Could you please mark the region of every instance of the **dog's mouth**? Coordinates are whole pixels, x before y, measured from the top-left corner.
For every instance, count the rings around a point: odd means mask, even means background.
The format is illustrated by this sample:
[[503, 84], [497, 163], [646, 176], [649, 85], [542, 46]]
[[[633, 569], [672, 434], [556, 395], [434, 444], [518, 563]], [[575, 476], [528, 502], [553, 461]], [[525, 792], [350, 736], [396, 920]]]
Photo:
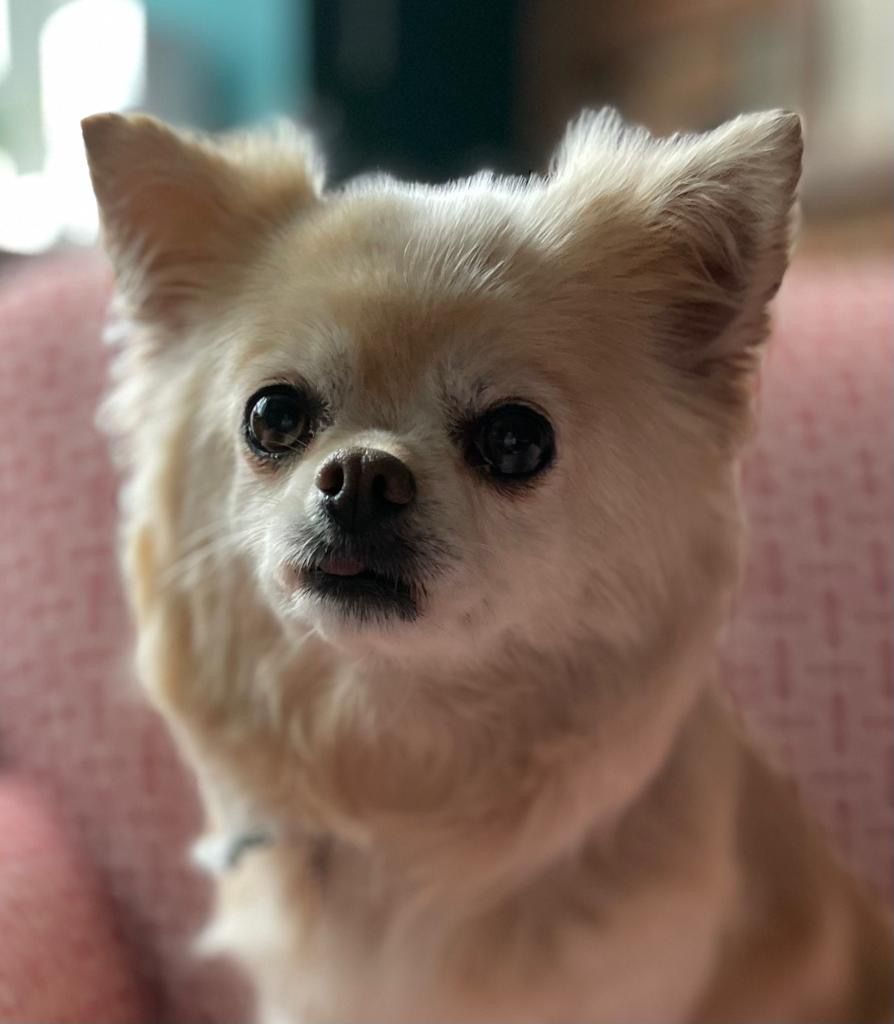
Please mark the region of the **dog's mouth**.
[[398, 571], [396, 566], [384, 566], [377, 560], [375, 566], [359, 558], [330, 554], [295, 568], [300, 588], [333, 606], [346, 617], [362, 620], [396, 617], [405, 621], [411, 621], [419, 615], [416, 592], [412, 582]]

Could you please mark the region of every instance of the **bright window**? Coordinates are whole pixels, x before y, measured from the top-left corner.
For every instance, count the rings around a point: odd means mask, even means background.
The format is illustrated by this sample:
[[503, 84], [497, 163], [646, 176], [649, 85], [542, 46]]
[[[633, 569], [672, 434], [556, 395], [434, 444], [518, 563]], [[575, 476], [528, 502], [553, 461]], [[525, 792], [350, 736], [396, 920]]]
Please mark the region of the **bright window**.
[[95, 208], [84, 159], [79, 124], [81, 117], [103, 110], [119, 110], [138, 104], [143, 94], [146, 44], [145, 14], [140, 0], [0, 0], [0, 25], [6, 22], [7, 75], [2, 75], [3, 31], [0, 27], [0, 248], [22, 252], [38, 252], [62, 241], [85, 242], [94, 238], [97, 226]]

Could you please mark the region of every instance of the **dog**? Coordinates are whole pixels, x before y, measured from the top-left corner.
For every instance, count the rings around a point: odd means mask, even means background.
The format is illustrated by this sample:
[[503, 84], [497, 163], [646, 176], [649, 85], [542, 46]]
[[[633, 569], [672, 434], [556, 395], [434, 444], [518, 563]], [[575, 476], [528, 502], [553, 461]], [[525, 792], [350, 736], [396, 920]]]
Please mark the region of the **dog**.
[[588, 1022], [866, 1022], [892, 1019], [890, 923], [826, 848], [789, 785], [755, 751], [723, 698], [716, 651], [744, 558], [736, 464], [752, 424], [755, 373], [793, 238], [803, 148], [799, 116], [779, 111], [741, 116], [708, 133], [658, 138], [607, 110], [585, 113], [569, 126], [546, 175], [520, 180], [484, 173], [438, 188], [373, 175], [328, 191], [315, 144], [295, 127], [213, 139], [176, 131], [146, 116], [99, 114], [82, 123], [106, 248], [116, 269], [122, 340], [99, 419], [123, 468], [122, 559], [137, 628], [137, 671], [196, 775], [208, 817], [198, 856], [216, 873], [217, 907], [202, 946], [234, 956], [254, 980], [260, 1021], [273, 1022]]

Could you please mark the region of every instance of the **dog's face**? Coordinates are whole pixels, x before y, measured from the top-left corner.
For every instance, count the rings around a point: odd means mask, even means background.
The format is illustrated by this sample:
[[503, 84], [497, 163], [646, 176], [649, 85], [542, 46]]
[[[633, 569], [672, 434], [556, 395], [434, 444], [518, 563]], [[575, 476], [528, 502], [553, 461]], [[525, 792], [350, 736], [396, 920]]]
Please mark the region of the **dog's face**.
[[323, 195], [314, 159], [295, 139], [220, 145], [183, 138], [146, 119], [99, 118], [86, 123], [86, 138], [108, 243], [140, 341], [128, 430], [143, 434], [133, 471], [164, 462], [182, 496], [172, 520], [178, 559], [204, 525], [213, 521], [287, 627], [309, 625], [345, 645], [479, 656], [497, 643], [536, 647], [589, 629], [623, 646], [667, 629], [668, 613], [697, 607], [730, 584], [737, 559], [732, 464], [748, 419], [750, 369], [765, 331], [764, 307], [784, 271], [801, 150], [798, 118], [772, 113], [742, 119], [706, 136], [659, 141], [607, 114], [586, 118], [571, 129], [549, 177], [522, 183], [482, 176], [449, 188], [416, 187], [378, 178]]

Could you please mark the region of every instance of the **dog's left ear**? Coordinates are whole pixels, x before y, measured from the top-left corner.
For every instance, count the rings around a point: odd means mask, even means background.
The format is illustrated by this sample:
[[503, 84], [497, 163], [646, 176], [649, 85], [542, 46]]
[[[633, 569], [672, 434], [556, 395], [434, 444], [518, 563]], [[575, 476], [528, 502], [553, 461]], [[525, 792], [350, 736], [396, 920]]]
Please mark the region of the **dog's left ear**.
[[216, 139], [176, 131], [150, 117], [138, 115], [101, 114], [86, 118], [82, 125], [90, 172], [99, 207], [105, 246], [115, 267], [120, 289], [134, 317], [165, 327], [180, 328], [197, 314], [204, 298], [233, 284], [233, 276], [269, 234], [318, 200], [322, 184], [322, 166], [307, 138], [296, 130], [282, 125], [277, 133], [260, 133]]
[[630, 278], [630, 302], [646, 309], [667, 356], [694, 377], [729, 384], [734, 370], [750, 367], [754, 350], [767, 333], [765, 307], [780, 285], [789, 258], [797, 217], [796, 193], [801, 170], [802, 134], [799, 116], [782, 110], [742, 116], [711, 132], [660, 139], [622, 121], [613, 110], [585, 116], [570, 128], [554, 163], [553, 180], [572, 184], [579, 217], [576, 245], [587, 247], [581, 232], [591, 234], [592, 244], [610, 247], [601, 257]]

